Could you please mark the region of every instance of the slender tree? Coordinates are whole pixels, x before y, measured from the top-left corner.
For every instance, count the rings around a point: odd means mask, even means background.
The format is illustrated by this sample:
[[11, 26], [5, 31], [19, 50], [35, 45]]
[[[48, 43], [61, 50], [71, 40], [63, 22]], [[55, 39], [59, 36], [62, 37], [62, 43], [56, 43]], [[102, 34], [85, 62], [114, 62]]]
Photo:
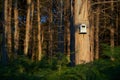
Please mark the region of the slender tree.
[[[95, 51], [94, 52], [95, 47], [94, 49], [95, 44], [94, 40], [95, 36], [95, 16], [94, 18], [95, 14], [95, 13], [92, 12], [91, 14], [90, 21], [91, 19], [90, 23], [91, 21], [90, 27], [91, 25], [90, 30], [90, 37], [91, 43], [90, 41], [91, 46], [90, 44], [91, 48], [91, 52], [93, 57], [94, 57]], [[93, 11], [92, 9], [91, 11]]]
[[96, 46], [95, 51], [95, 59], [99, 59], [99, 28], [100, 16], [100, 8], [98, 6], [96, 13], [96, 20], [95, 31], [96, 29], [95, 36], [95, 42]]
[[8, 11], [7, 16], [8, 14], [7, 21], [8, 19], [7, 23], [8, 25], [7, 26], [7, 30], [6, 28], [8, 35], [7, 33], [7, 37], [8, 49], [8, 53], [10, 54], [9, 58], [12, 54], [12, 31], [11, 27], [12, 29], [11, 24], [11, 20], [12, 14], [11, 16], [12, 12], [12, 0], [8, 0]]
[[19, 29], [18, 22], [19, 24], [18, 17], [18, 0], [15, 0], [14, 5], [14, 30], [15, 28], [14, 33], [14, 52], [16, 56], [18, 53], [19, 39]]
[[27, 55], [28, 55], [29, 42], [30, 36], [30, 27], [31, 29], [30, 21], [30, 17], [31, 13], [30, 15], [31, 10], [30, 6], [31, 4], [31, 0], [27, 0], [27, 10], [26, 23], [26, 30], [24, 44], [24, 54]]
[[4, 16], [3, 20], [4, 22], [2, 24], [3, 29], [2, 38], [2, 45], [1, 49], [2, 55], [2, 63], [6, 65], [8, 63], [8, 59], [7, 48], [7, 41], [6, 43], [7, 33], [6, 35], [7, 31], [6, 33], [7, 23], [7, 12], [8, 0], [2, 0], [3, 4], [3, 9], [2, 7], [3, 11], [3, 16]]
[[32, 32], [31, 37], [31, 44], [33, 45], [29, 46], [32, 48], [30, 48], [31, 50], [31, 54], [32, 60], [34, 60], [35, 54], [35, 46], [34, 48], [35, 44], [35, 34], [34, 36], [35, 33], [33, 24], [34, 20], [34, 13], [35, 3], [36, 2], [32, 1], [31, 6], [31, 22], [30, 22], [32, 27], [31, 28], [31, 34]]
[[[112, 54], [114, 54], [113, 51], [114, 53], [113, 49], [115, 45], [114, 40], [114, 23], [113, 19], [111, 19], [110, 32], [110, 42]], [[113, 0], [111, 0], [111, 17], [113, 15], [114, 7], [114, 5]], [[112, 58], [111, 56], [111, 60], [115, 60]]]
[[[64, 46], [65, 49], [64, 50], [66, 54], [69, 61], [70, 61], [70, 0], [66, 0], [65, 3], [67, 5], [64, 5], [64, 24], [65, 22], [64, 27], [65, 25], [64, 33], [65, 37], [64, 38], [64, 42], [65, 48]], [[69, 12], [69, 13], [68, 14], [68, 12]]]
[[48, 52], [49, 54], [49, 58], [52, 59], [53, 53], [53, 29], [52, 31], [53, 27], [53, 10], [52, 12], [53, 6], [53, 0], [50, 0], [50, 5], [49, 12], [48, 16], [49, 14], [49, 31], [48, 29], [49, 33], [49, 39], [50, 37], [49, 42], [49, 48]]
[[63, 22], [64, 18], [63, 20], [64, 13], [63, 15], [64, 2], [63, 0], [59, 0], [58, 2], [59, 2], [58, 7], [57, 11], [58, 9], [57, 15], [58, 13], [58, 49], [59, 53], [64, 53], [64, 23]]
[[119, 29], [118, 31], [119, 27], [118, 29], [119, 25], [118, 23], [120, 22], [118, 22], [119, 18], [118, 14], [119, 16], [118, 9], [118, 4], [117, 2], [117, 6], [116, 13], [117, 11], [116, 18], [116, 23], [115, 21], [116, 25], [116, 44], [118, 47], [119, 43], [118, 45], [119, 39]]
[[38, 39], [38, 60], [41, 60], [42, 53], [41, 55], [42, 52], [42, 48], [41, 37], [41, 29], [40, 22], [41, 24], [40, 19], [40, 0], [37, 0], [37, 19], [38, 31], [37, 37]]

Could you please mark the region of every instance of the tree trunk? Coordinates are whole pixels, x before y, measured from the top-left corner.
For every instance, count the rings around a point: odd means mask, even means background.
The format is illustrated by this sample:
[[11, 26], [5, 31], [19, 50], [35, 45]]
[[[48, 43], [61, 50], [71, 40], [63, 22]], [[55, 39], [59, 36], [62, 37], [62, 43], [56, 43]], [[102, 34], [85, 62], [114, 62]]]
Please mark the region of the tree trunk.
[[74, 19], [74, 4], [73, 6], [74, 1], [72, 0], [70, 0], [70, 54], [71, 66], [74, 66], [75, 62], [75, 32], [74, 21], [73, 17]]
[[50, 14], [48, 15], [50, 16], [49, 23], [49, 34], [50, 38], [49, 43], [49, 53], [50, 59], [52, 59], [53, 53], [53, 28], [52, 30], [53, 26], [53, 23], [52, 25], [53, 19], [53, 10], [52, 12], [53, 6], [52, 8], [53, 4], [53, 0], [51, 0], [51, 6], [49, 10]]
[[63, 0], [59, 0], [59, 7], [58, 16], [59, 14], [58, 20], [59, 18], [58, 27], [58, 52], [63, 54], [64, 52], [64, 32], [63, 19], [63, 7], [64, 9], [63, 4], [64, 4]]
[[[75, 17], [74, 21], [75, 25], [75, 64], [87, 63], [88, 62], [92, 61], [93, 58], [90, 51], [90, 39], [89, 35], [90, 37], [89, 28], [90, 30], [89, 26], [90, 28], [89, 23], [89, 19], [88, 15], [89, 17], [88, 13], [90, 4], [88, 0], [75, 0], [75, 8], [74, 6], [75, 9], [74, 14], [75, 12]], [[87, 26], [87, 34], [79, 34], [78, 30], [78, 26], [81, 24], [86, 24]]]
[[95, 41], [94, 43], [95, 37], [95, 23], [94, 18], [95, 20], [94, 13], [91, 13], [91, 22], [90, 20], [91, 24], [90, 27], [91, 25], [90, 30], [90, 38], [91, 42], [90, 43], [92, 56], [94, 59], [95, 50], [94, 52], [95, 47], [94, 49], [95, 45]]
[[[5, 0], [4, 3], [4, 24], [5, 22], [4, 26], [5, 30], [5, 35], [6, 41], [7, 41], [8, 33], [7, 29], [8, 30], [7, 26], [8, 28], [8, 18], [7, 20], [8, 16], [8, 0]], [[6, 47], [8, 48], [7, 44]], [[7, 43], [9, 42], [7, 42], [5, 42]], [[7, 50], [7, 52], [8, 52], [8, 51]]]
[[12, 35], [11, 30], [11, 16], [12, 4], [12, 0], [8, 0], [4, 2], [7, 2], [5, 4], [6, 8], [5, 17], [5, 25], [6, 25], [5, 29], [6, 33], [7, 45], [7, 51], [9, 55], [9, 59], [12, 55], [12, 37], [11, 33]]
[[66, 43], [67, 49], [67, 57], [69, 62], [70, 60], [70, 23], [68, 21], [66, 28], [67, 26], [67, 35], [66, 33], [67, 37], [66, 35], [67, 39], [67, 45]]
[[65, 49], [64, 50], [67, 56], [68, 61], [70, 62], [70, 14], [67, 13], [70, 12], [70, 6], [71, 8], [70, 4], [70, 0], [66, 0], [66, 5], [64, 7], [64, 23], [67, 23], [64, 25], [65, 27], [64, 33], [65, 37], [64, 35], [64, 40], [65, 48], [64, 46]]
[[32, 34], [31, 39], [32, 39], [31, 42], [31, 47], [30, 45], [31, 49], [30, 47], [31, 53], [31, 57], [33, 61], [35, 58], [35, 33], [33, 23], [34, 12], [34, 8], [35, 4], [34, 6], [34, 0], [31, 4], [31, 27], [32, 25], [31, 30], [31, 34], [32, 32], [31, 36]]
[[38, 42], [38, 60], [41, 60], [42, 53], [42, 49], [41, 36], [41, 32], [40, 19], [40, 2], [41, 1], [37, 0], [37, 16], [38, 28], [38, 36], [37, 34]]
[[7, 45], [6, 41], [7, 33], [6, 35], [7, 31], [6, 33], [7, 23], [7, 11], [8, 13], [7, 9], [8, 5], [8, 0], [2, 0], [3, 4], [3, 14], [4, 18], [2, 18], [4, 22], [3, 26], [1, 27], [3, 27], [2, 40], [1, 53], [2, 51], [2, 62], [5, 66], [8, 62], [8, 58], [7, 49]]
[[[110, 31], [110, 41], [111, 49], [111, 53], [114, 54], [114, 48], [113, 50], [114, 46], [114, 30], [113, 26], [111, 26]], [[114, 60], [113, 56], [112, 58], [111, 56], [111, 60]]]
[[19, 40], [19, 31], [18, 22], [19, 24], [18, 19], [18, 9], [17, 8], [18, 0], [15, 0], [14, 7], [14, 30], [15, 28], [14, 35], [14, 52], [16, 56], [18, 53]]
[[[114, 50], [113, 49], [115, 44], [114, 41], [114, 26], [113, 19], [111, 19], [110, 34], [110, 40], [111, 50], [112, 54], [114, 54]], [[114, 5], [113, 0], [111, 0], [111, 17], [113, 15], [114, 7]], [[113, 56], [112, 58], [111, 56], [111, 60], [114, 60]]]
[[119, 20], [118, 14], [117, 12], [116, 21], [116, 44], [118, 47], [119, 43], [118, 45], [119, 41], [119, 31], [118, 28], [119, 30], [118, 26], [119, 27], [118, 23], [119, 25], [118, 18]]
[[24, 44], [24, 54], [27, 55], [28, 55], [29, 42], [30, 34], [30, 26], [31, 28], [30, 21], [30, 10], [31, 0], [27, 0], [27, 10], [26, 23], [26, 30]]
[[116, 28], [115, 33], [116, 31], [116, 46], [120, 45], [119, 44], [119, 12], [118, 14], [119, 9], [118, 4], [120, 3], [117, 3], [117, 7], [116, 12], [117, 10], [116, 17], [116, 23], [115, 21]]
[[95, 41], [96, 45], [95, 50], [95, 59], [99, 59], [99, 21], [100, 15], [99, 17], [100, 12], [100, 8], [97, 9], [96, 18], [96, 24], [95, 29], [96, 27], [95, 31], [96, 29], [95, 36]]

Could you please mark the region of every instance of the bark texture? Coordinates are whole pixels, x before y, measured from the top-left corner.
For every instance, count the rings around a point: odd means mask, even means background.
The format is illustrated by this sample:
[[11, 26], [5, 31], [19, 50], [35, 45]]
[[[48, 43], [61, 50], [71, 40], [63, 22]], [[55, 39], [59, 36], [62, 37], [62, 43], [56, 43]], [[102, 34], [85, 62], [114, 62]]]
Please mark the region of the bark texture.
[[100, 12], [100, 8], [97, 9], [96, 18], [96, 22], [95, 31], [96, 29], [95, 38], [96, 47], [95, 50], [95, 59], [99, 59], [99, 25], [100, 15], [99, 17]]
[[38, 22], [37, 20], [38, 24], [38, 36], [37, 34], [38, 38], [38, 60], [41, 60], [41, 58], [42, 54], [41, 56], [42, 51], [42, 47], [40, 46], [42, 46], [41, 39], [41, 32], [40, 19], [40, 2], [41, 1], [37, 0], [37, 18]]
[[[89, 29], [90, 25], [89, 27], [89, 16], [88, 18], [89, 14], [89, 7], [90, 5], [89, 0], [75, 0], [75, 7], [74, 5], [75, 11], [74, 10], [75, 14], [75, 17], [74, 15], [75, 19], [74, 21], [75, 25], [75, 64], [87, 63], [88, 62], [92, 61], [93, 57], [92, 58], [92, 54], [90, 50], [90, 39], [89, 35], [90, 37]], [[79, 34], [78, 30], [78, 26], [81, 24], [86, 24], [87, 26], [87, 34]]]
[[19, 23], [18, 18], [18, 9], [17, 8], [18, 0], [15, 0], [14, 7], [14, 30], [15, 28], [14, 35], [14, 52], [17, 56], [18, 52], [19, 40], [19, 32], [18, 21]]
[[7, 21], [8, 19], [7, 25], [7, 29], [6, 30], [8, 34], [7, 35], [7, 39], [8, 49], [7, 47], [8, 50], [9, 55], [10, 53], [9, 58], [12, 54], [12, 33], [11, 29], [12, 31], [11, 24], [11, 20], [12, 14], [11, 16], [12, 12], [12, 0], [8, 0], [8, 11], [7, 16], [8, 14]]
[[[115, 33], [114, 28], [114, 23], [112, 18], [111, 20], [110, 33], [110, 41], [111, 51], [113, 55], [114, 53], [114, 49], [113, 49], [115, 45], [115, 43], [114, 40], [115, 42], [114, 37], [114, 31]], [[113, 0], [111, 0], [111, 17], [114, 13], [113, 14], [114, 9], [114, 5]], [[111, 60], [114, 60], [113, 56], [112, 58], [111, 56]]]
[[27, 0], [27, 7], [28, 5], [27, 10], [26, 23], [26, 31], [25, 35], [24, 48], [24, 54], [27, 55], [28, 55], [29, 42], [30, 34], [30, 26], [31, 28], [30, 21], [30, 14], [31, 10], [30, 6], [31, 4], [31, 0]]

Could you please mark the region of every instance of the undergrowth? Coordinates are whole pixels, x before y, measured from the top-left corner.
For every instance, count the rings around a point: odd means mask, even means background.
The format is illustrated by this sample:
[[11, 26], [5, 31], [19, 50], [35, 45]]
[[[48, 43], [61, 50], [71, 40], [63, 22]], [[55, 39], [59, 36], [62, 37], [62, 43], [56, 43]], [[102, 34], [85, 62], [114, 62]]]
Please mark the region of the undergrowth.
[[[109, 59], [103, 58], [98, 59], [100, 60], [95, 60], [95, 61], [90, 63], [78, 65], [76, 66], [72, 66], [72, 67], [67, 64], [69, 64], [65, 56], [61, 55], [58, 55], [62, 57], [63, 58], [56, 56], [50, 59], [47, 59], [45, 56], [40, 62], [38, 61], [33, 61], [28, 58], [24, 56], [20, 56], [16, 59], [15, 60], [11, 60], [7, 66], [0, 64], [0, 80], [120, 80], [120, 76], [119, 78], [120, 72], [120, 55], [117, 54], [120, 54], [120, 51], [118, 47], [113, 50], [114, 52], [111, 53], [111, 48], [107, 45], [103, 45], [103, 52], [102, 56], [104, 56], [108, 57]], [[115, 58], [114, 61], [110, 59], [110, 58], [111, 57]], [[114, 53], [116, 54], [113, 54]], [[113, 55], [110, 55], [111, 54]]]

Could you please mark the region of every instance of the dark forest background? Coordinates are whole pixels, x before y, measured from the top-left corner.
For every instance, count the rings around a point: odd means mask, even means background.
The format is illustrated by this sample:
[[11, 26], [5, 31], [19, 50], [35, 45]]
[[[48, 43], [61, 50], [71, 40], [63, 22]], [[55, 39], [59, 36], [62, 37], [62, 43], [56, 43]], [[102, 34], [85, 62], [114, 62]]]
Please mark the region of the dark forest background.
[[120, 80], [120, 37], [120, 9], [120, 0], [85, 0], [90, 2], [89, 17], [88, 15], [90, 26], [90, 35], [91, 43], [90, 41], [92, 56], [93, 60], [88, 63], [84, 62], [81, 64], [76, 65], [75, 56], [76, 52], [75, 51], [75, 37], [75, 23], [74, 25], [75, 19], [74, 17], [75, 13], [75, 6], [77, 0], [1, 0], [0, 3], [0, 80]]

